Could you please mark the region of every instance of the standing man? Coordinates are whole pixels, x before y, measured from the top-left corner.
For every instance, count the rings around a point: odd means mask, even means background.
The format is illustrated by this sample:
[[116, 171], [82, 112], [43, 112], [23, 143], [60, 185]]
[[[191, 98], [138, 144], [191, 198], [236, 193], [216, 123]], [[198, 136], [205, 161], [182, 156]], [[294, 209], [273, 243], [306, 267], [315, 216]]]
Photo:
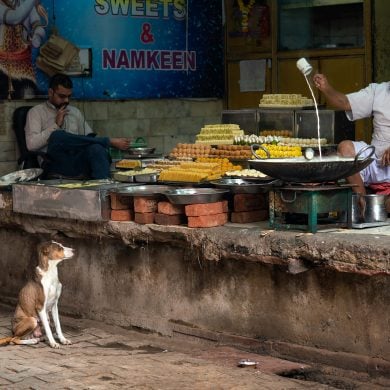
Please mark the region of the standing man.
[[[323, 74], [315, 74], [313, 77], [314, 84], [325, 96], [328, 103], [338, 109], [346, 111], [347, 118], [352, 121], [373, 116], [373, 131], [371, 144], [375, 147], [374, 161], [367, 167], [360, 172], [348, 177], [347, 180], [350, 184], [354, 184], [353, 191], [362, 195], [366, 194], [365, 186], [380, 183], [390, 183], [390, 82], [376, 83], [372, 83], [367, 87], [357, 92], [351, 93], [346, 95], [334, 89]], [[344, 140], [338, 146], [338, 151], [341, 156], [348, 157], [353, 157], [367, 144], [362, 141], [354, 141]], [[370, 151], [361, 153], [362, 157], [367, 156]]]
[[71, 177], [82, 177], [96, 179], [110, 178], [110, 157], [108, 151], [109, 146], [122, 150], [128, 149], [131, 140], [124, 138], [112, 138], [95, 136], [82, 114], [76, 107], [68, 105], [72, 94], [73, 83], [68, 76], [61, 74], [56, 74], [49, 81], [48, 100], [30, 109], [28, 113], [25, 130], [27, 148], [32, 151], [46, 151], [50, 160], [45, 167], [45, 172]]

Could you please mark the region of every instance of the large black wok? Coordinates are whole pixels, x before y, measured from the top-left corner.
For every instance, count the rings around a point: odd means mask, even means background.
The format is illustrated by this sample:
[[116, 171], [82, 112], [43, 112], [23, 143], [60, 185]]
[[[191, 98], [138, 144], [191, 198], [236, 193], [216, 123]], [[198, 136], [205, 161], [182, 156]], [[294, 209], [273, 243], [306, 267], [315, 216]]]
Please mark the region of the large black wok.
[[[251, 145], [252, 154], [257, 159], [249, 160], [250, 167], [274, 178], [288, 182], [307, 183], [325, 182], [336, 181], [340, 179], [345, 178], [360, 171], [369, 165], [374, 159], [370, 157], [376, 152], [374, 146], [368, 146], [364, 148], [353, 158], [334, 156], [315, 157], [309, 161], [304, 157], [280, 159], [269, 158], [269, 153], [267, 149], [260, 145]], [[254, 151], [260, 148], [266, 151], [268, 158], [261, 158]], [[368, 149], [372, 150], [367, 157], [361, 157], [361, 154]]]

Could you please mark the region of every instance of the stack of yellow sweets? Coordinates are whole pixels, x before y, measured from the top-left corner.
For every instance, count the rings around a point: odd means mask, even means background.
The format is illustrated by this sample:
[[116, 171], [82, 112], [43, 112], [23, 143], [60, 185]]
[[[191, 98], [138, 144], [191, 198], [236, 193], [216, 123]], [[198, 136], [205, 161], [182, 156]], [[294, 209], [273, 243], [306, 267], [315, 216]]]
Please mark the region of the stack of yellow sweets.
[[138, 160], [123, 159], [115, 163], [116, 168], [121, 168], [132, 169], [137, 168], [141, 166], [141, 162]]
[[208, 124], [201, 128], [200, 133], [196, 137], [196, 144], [220, 145], [223, 144], [233, 144], [234, 138], [236, 136], [240, 136], [244, 134], [244, 132], [239, 125], [235, 124]]
[[210, 158], [197, 158], [196, 162], [201, 163], [210, 163], [217, 164], [219, 165], [218, 170], [221, 174], [225, 174], [225, 172], [233, 169], [238, 170], [243, 168], [239, 165], [235, 165], [231, 162], [230, 162], [228, 158], [208, 157]]
[[260, 101], [259, 106], [274, 106], [272, 105], [281, 106], [313, 106], [313, 100], [304, 96], [300, 94], [264, 94]]
[[221, 163], [199, 162], [182, 162], [179, 167], [174, 167], [162, 170], [159, 177], [158, 181], [189, 182], [194, 183], [218, 179], [222, 176]]
[[[268, 151], [270, 155], [269, 158], [291, 158], [298, 157], [302, 156], [302, 150], [300, 146], [275, 145], [269, 144], [262, 144]], [[266, 152], [262, 149], [258, 149], [255, 153], [260, 157], [262, 158], [266, 158], [268, 157]]]

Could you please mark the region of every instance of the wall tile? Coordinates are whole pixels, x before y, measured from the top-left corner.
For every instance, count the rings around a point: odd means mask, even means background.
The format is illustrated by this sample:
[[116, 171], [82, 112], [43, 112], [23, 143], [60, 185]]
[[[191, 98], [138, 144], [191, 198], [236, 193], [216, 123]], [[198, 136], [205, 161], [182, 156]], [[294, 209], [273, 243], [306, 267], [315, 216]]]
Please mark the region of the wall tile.
[[[209, 100], [201, 100], [191, 101], [191, 109], [190, 116], [193, 117], [203, 117], [214, 116], [217, 112], [220, 115], [223, 109], [223, 105], [221, 100], [216, 100], [213, 99]], [[220, 123], [220, 119], [219, 122], [217, 123]]]
[[8, 162], [0, 162], [0, 176], [2, 176], [15, 171], [19, 170], [17, 165], [16, 161], [12, 161]]
[[92, 120], [106, 120], [109, 118], [108, 113], [108, 108], [109, 102], [81, 102], [79, 109], [83, 112], [85, 117], [87, 121]]
[[16, 159], [15, 147], [15, 143], [7, 141], [8, 142], [0, 142], [0, 161], [4, 162], [8, 162], [15, 161]]
[[108, 118], [123, 119], [136, 119], [137, 117], [137, 110], [139, 103], [136, 101], [126, 101], [124, 102], [114, 102], [109, 104], [108, 107]]
[[173, 100], [166, 99], [162, 100], [153, 100], [139, 101], [138, 107], [137, 118], [175, 118], [189, 116], [191, 110], [188, 102], [181, 100]]
[[110, 119], [112, 120], [98, 121], [94, 121], [94, 125], [93, 129], [97, 131], [99, 135], [105, 136], [118, 137], [135, 137], [142, 133], [143, 137], [149, 133], [150, 124], [150, 120], [148, 119], [141, 120], [131, 119], [122, 120], [118, 119]]

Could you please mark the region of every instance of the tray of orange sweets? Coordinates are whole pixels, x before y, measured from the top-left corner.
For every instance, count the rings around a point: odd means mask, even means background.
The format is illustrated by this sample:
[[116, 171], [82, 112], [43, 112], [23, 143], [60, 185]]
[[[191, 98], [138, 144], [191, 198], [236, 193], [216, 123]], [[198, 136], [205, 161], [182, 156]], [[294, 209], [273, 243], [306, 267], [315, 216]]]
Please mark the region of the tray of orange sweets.
[[176, 182], [193, 183], [203, 183], [218, 179], [224, 175], [229, 169], [239, 169], [242, 167], [235, 166], [227, 159], [200, 158], [194, 162], [183, 162], [177, 166], [161, 170], [158, 181], [163, 182], [178, 183]]

